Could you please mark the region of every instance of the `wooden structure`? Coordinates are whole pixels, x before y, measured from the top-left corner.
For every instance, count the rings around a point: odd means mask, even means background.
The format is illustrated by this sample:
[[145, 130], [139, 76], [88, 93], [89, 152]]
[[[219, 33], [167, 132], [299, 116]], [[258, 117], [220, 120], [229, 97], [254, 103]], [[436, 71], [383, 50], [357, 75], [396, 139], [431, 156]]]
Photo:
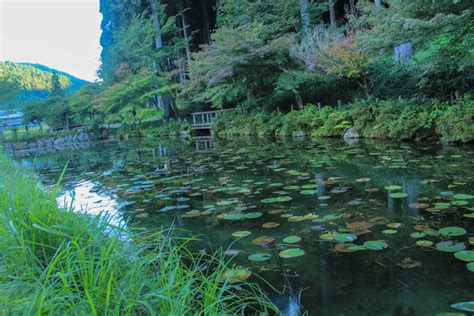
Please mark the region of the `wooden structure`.
[[205, 136], [198, 136], [193, 139], [195, 140], [196, 152], [205, 153], [213, 152], [214, 148], [213, 140], [211, 137]]
[[220, 110], [201, 112], [196, 112], [192, 113], [192, 128], [195, 130], [210, 130], [212, 125], [213, 120], [220, 114], [226, 112], [232, 111], [235, 109], [223, 109], [225, 110]]

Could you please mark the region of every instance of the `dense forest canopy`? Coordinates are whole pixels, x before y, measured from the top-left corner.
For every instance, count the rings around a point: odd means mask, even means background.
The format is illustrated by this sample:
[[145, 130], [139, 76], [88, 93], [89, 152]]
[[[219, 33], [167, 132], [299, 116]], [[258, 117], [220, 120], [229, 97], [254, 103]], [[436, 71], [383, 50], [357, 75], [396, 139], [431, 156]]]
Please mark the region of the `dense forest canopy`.
[[252, 0], [100, 0], [100, 10], [103, 16], [101, 43], [103, 48], [99, 73], [101, 81], [81, 88], [66, 104], [71, 115], [82, 124], [123, 122], [127, 120], [186, 117], [191, 111], [218, 108], [238, 108], [244, 111], [278, 111], [287, 112], [292, 108], [304, 108], [308, 103], [334, 107], [340, 104], [351, 104], [363, 100], [435, 99], [441, 101], [450, 101], [471, 98], [474, 79], [474, 23], [472, 6], [468, 0], [429, 0]]

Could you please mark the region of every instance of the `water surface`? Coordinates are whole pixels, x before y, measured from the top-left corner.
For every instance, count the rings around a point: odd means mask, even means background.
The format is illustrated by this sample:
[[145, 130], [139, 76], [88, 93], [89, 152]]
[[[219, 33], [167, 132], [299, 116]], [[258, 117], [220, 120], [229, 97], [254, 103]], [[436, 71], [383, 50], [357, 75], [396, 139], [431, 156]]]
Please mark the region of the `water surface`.
[[[114, 220], [131, 226], [153, 230], [173, 224], [193, 234], [204, 234], [200, 248], [207, 249], [222, 247], [240, 251], [234, 262], [265, 278], [284, 294], [272, 293], [272, 297], [286, 314], [291, 314], [299, 300], [310, 315], [431, 315], [452, 310], [450, 304], [474, 299], [474, 273], [468, 271], [465, 261], [456, 259], [451, 252], [440, 251], [435, 247], [439, 242], [452, 241], [459, 247], [472, 250], [474, 241], [474, 198], [474, 151], [472, 146], [444, 147], [434, 144], [366, 143], [348, 145], [341, 141], [328, 141], [317, 143], [294, 140], [283, 142], [252, 140], [228, 143], [212, 141], [187, 142], [175, 139], [147, 143], [121, 142], [99, 143], [86, 149], [45, 155], [17, 157], [19, 164], [34, 168], [45, 186], [54, 184], [65, 164], [69, 163], [60, 200], [69, 201], [71, 194], [75, 196], [75, 208], [94, 213], [105, 211], [114, 215]], [[384, 241], [375, 244], [389, 247], [379, 251], [344, 245], [334, 240], [335, 232], [342, 241], [361, 246], [367, 241]], [[280, 251], [298, 247], [306, 252], [303, 256], [284, 259], [279, 256]], [[251, 262], [247, 257], [255, 253], [271, 254], [271, 259], [261, 262]], [[437, 232], [444, 227], [461, 228], [461, 236], [449, 236]], [[256, 245], [251, 241], [260, 236], [269, 236], [275, 240], [271, 244]], [[301, 237], [301, 241], [294, 244], [283, 243], [283, 238], [293, 235]], [[232, 236], [235, 231], [250, 231], [251, 235], [239, 239]]]

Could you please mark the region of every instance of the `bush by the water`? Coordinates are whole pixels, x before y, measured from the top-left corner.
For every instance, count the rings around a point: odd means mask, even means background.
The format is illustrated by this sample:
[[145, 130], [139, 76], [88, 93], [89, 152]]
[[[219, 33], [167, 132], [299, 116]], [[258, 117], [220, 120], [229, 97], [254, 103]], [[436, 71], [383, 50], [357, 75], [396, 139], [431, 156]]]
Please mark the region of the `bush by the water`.
[[327, 137], [342, 137], [348, 128], [353, 127], [361, 137], [370, 138], [404, 140], [441, 139], [448, 142], [469, 142], [474, 140], [474, 99], [466, 98], [453, 104], [427, 99], [391, 99], [383, 101], [361, 101], [339, 109], [325, 106], [320, 109], [314, 105], [309, 104], [304, 109], [291, 111], [285, 115], [279, 112], [266, 113], [262, 112], [250, 113], [245, 115], [234, 112], [221, 117], [214, 123], [214, 131], [221, 136], [248, 135], [271, 136], [295, 136], [303, 134], [316, 138]]
[[55, 200], [58, 187], [50, 192], [43, 191], [33, 178], [17, 167], [7, 158], [0, 153], [0, 212], [0, 315], [7, 315], [215, 315], [226, 315], [273, 310], [274, 307], [256, 285], [244, 282], [236, 286], [223, 277], [224, 271], [231, 268], [221, 252], [214, 255], [194, 254], [188, 249], [193, 239], [180, 239], [171, 236], [170, 230], [153, 233], [134, 231], [124, 226], [115, 227], [107, 216], [92, 216], [58, 208]]

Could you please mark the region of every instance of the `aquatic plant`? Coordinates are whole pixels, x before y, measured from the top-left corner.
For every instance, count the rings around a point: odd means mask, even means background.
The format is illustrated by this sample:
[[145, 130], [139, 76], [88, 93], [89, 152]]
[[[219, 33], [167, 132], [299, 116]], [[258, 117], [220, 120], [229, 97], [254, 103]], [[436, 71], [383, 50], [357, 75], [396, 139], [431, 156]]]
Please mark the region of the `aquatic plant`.
[[[55, 198], [59, 185], [49, 192], [44, 191], [31, 176], [18, 168], [0, 153], [0, 208], [1, 212], [0, 225], [0, 314], [81, 314], [96, 315], [117, 314], [130, 315], [134, 314], [149, 315], [186, 315], [193, 314], [206, 315], [229, 314], [275, 310], [275, 307], [257, 286], [244, 280], [250, 276], [250, 271], [235, 270], [220, 250], [213, 254], [195, 254], [188, 248], [195, 238], [175, 238], [171, 230], [164, 230], [153, 233], [133, 230], [124, 226], [112, 226], [110, 217], [105, 215], [93, 216], [62, 209], [57, 206]], [[234, 286], [233, 282], [239, 282], [239, 287]]]

